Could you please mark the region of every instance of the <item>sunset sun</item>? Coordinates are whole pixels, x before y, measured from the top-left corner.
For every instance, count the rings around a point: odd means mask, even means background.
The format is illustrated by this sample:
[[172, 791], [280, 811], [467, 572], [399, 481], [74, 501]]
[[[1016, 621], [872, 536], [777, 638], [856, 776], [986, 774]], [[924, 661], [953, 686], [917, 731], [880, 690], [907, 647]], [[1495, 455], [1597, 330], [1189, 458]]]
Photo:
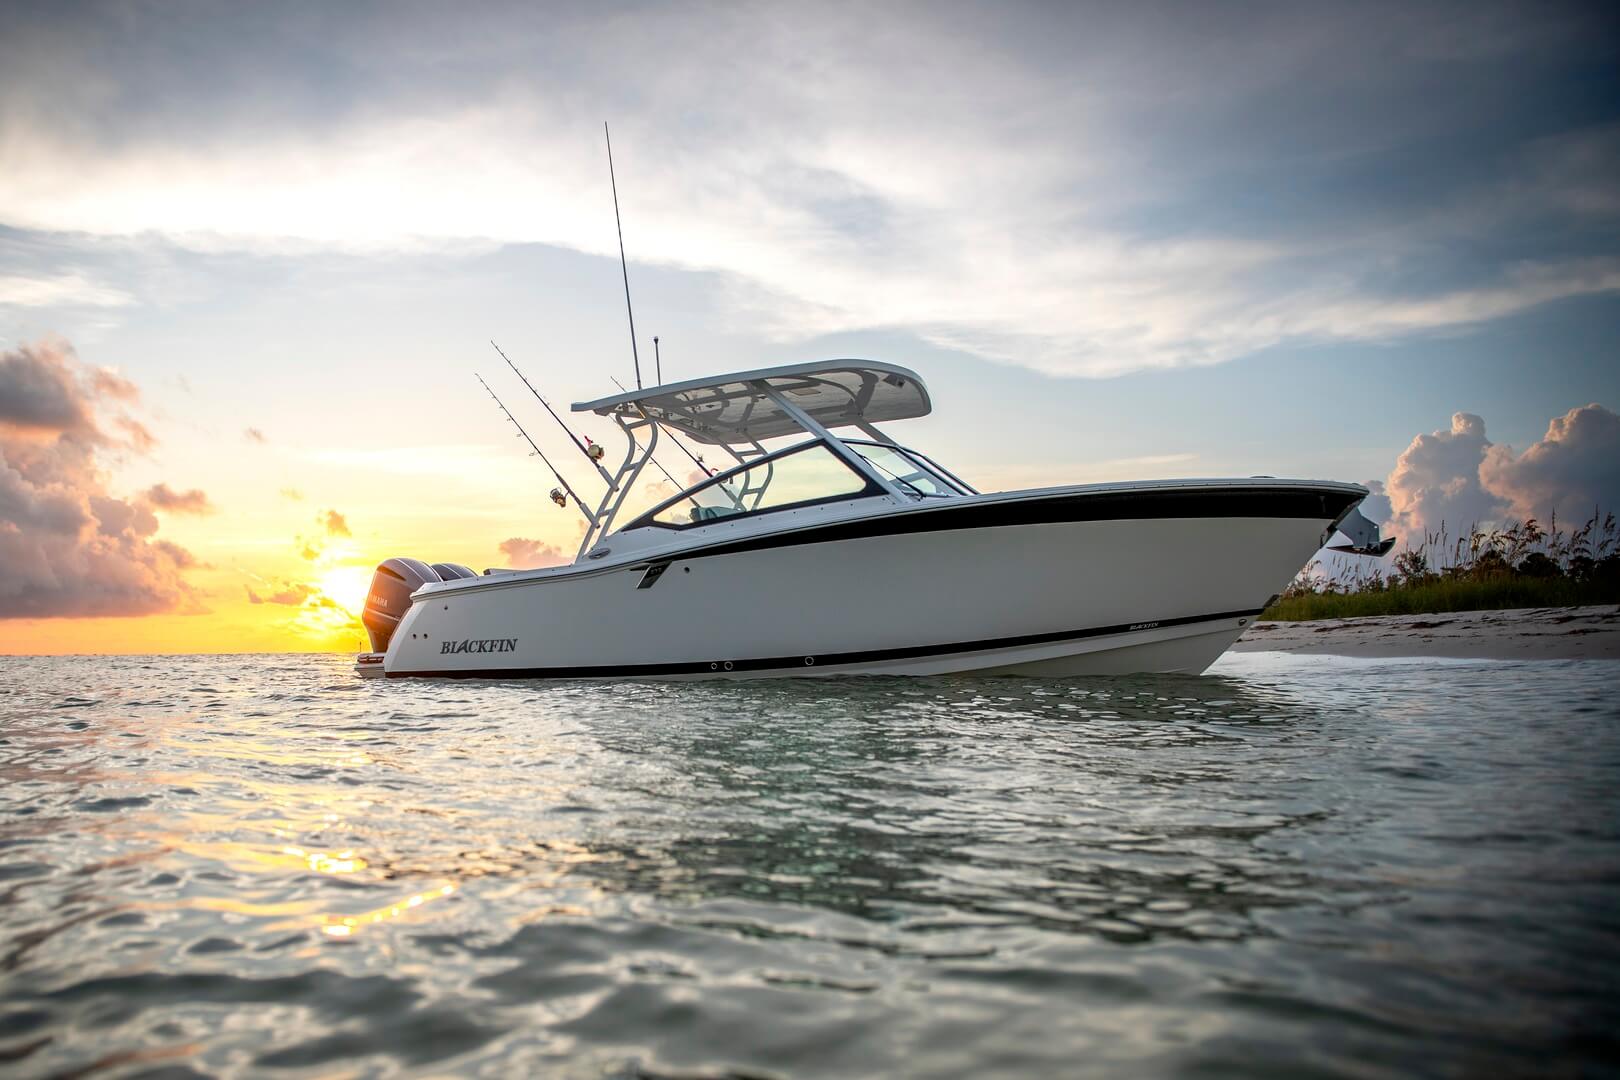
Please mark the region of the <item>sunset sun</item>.
[[373, 570], [369, 566], [344, 565], [330, 568], [321, 575], [317, 583], [321, 593], [353, 615], [358, 615], [364, 606]]

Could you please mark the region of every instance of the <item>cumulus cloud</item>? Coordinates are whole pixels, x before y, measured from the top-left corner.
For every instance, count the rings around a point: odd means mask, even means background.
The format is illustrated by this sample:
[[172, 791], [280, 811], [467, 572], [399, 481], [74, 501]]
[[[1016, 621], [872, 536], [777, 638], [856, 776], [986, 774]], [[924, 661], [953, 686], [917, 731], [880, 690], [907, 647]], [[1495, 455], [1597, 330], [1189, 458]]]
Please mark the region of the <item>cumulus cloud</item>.
[[351, 537], [352, 533], [344, 515], [334, 509], [327, 511], [317, 519], [329, 536]]
[[1480, 467], [1481, 484], [1506, 503], [1511, 514], [1520, 518], [1534, 517], [1545, 523], [1555, 511], [1565, 520], [1583, 518], [1597, 508], [1620, 511], [1620, 415], [1594, 402], [1572, 410], [1550, 422], [1545, 436], [1517, 456], [1506, 446], [1490, 446]]
[[60, 344], [47, 342], [0, 354], [0, 422], [13, 432], [35, 433], [46, 436], [70, 435], [92, 443], [102, 441], [91, 414], [97, 389], [93, 381], [86, 385], [85, 374], [68, 348]]
[[1395, 528], [1409, 537], [1421, 536], [1425, 530], [1435, 530], [1444, 522], [1454, 531], [1496, 518], [1507, 506], [1501, 499], [1481, 486], [1480, 467], [1491, 444], [1486, 437], [1485, 421], [1477, 415], [1459, 412], [1453, 415], [1449, 429], [1416, 436], [1399, 458], [1385, 485], [1393, 513], [1391, 521]]
[[499, 550], [505, 558], [514, 568], [523, 569], [562, 564], [568, 562], [568, 557], [557, 546], [533, 539], [514, 537], [501, 542], [498, 546]]
[[120, 409], [137, 401], [137, 388], [116, 373], [87, 368], [65, 342], [47, 341], [0, 353], [0, 618], [137, 615], [198, 608], [197, 597], [182, 575], [197, 562], [187, 550], [155, 536], [160, 525], [145, 496], [127, 500], [110, 493], [96, 457], [104, 451], [139, 451], [151, 442], [149, 433]]
[[1491, 524], [1534, 517], [1545, 523], [1555, 512], [1567, 521], [1588, 516], [1594, 508], [1620, 508], [1620, 416], [1596, 403], [1576, 408], [1550, 422], [1545, 437], [1520, 453], [1487, 440], [1485, 420], [1471, 413], [1455, 413], [1449, 429], [1418, 435], [1401, 455], [1384, 485], [1367, 484], [1373, 493], [1363, 506], [1369, 517], [1387, 522], [1412, 543], [1445, 524], [1454, 536], [1477, 524]]
[[1376, 479], [1362, 482], [1370, 493], [1358, 508], [1369, 520], [1380, 523], [1390, 521], [1394, 515], [1393, 505], [1385, 490], [1384, 482]]
[[264, 444], [268, 442], [267, 438], [262, 430], [255, 427], [247, 427], [244, 432], [244, 438], [251, 442], [260, 444]]
[[158, 483], [142, 493], [141, 499], [154, 509], [177, 514], [205, 515], [213, 513], [215, 508], [204, 491], [197, 489], [182, 492], [176, 492], [165, 483]]

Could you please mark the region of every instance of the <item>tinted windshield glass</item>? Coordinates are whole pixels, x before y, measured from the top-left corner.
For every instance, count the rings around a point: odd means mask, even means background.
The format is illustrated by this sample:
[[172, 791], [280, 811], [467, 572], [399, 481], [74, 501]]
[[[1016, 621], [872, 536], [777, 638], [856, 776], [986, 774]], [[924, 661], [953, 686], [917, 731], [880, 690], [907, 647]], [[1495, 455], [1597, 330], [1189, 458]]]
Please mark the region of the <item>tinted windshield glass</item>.
[[657, 523], [670, 526], [701, 524], [740, 514], [760, 512], [804, 503], [861, 495], [867, 491], [868, 482], [822, 443], [814, 443], [737, 471], [699, 487], [647, 515], [634, 524]]
[[905, 493], [918, 497], [948, 497], [960, 494], [954, 485], [903, 450], [883, 444], [847, 441], [846, 445], [861, 455]]

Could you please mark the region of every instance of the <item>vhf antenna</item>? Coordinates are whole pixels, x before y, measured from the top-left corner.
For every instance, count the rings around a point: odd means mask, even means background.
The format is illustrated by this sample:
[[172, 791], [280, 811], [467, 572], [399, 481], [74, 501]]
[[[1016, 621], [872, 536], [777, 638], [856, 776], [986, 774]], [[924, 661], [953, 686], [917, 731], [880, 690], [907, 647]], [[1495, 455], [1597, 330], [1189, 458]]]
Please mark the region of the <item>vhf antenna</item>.
[[613, 479], [600, 463], [601, 449], [597, 446], [597, 454], [593, 455], [591, 451], [571, 430], [533, 385], [497, 344], [491, 340], [491, 344], [509, 366], [565, 432], [580, 451], [595, 467], [611, 491], [615, 487]]
[[616, 224], [621, 256], [621, 268], [624, 284], [636, 379], [638, 390], [643, 388], [641, 378], [628, 279], [622, 228], [611, 151], [611, 141], [608, 129], [608, 124], [604, 121], [604, 132], [610, 169], [610, 183], [612, 187]]
[[551, 495], [554, 502], [563, 505], [562, 497], [563, 491], [572, 499], [574, 504], [586, 518], [588, 524], [594, 527], [596, 521], [565, 479], [550, 461], [481, 376], [475, 373], [476, 377], [509, 420], [517, 429], [520, 436], [528, 442], [532, 449], [533, 455], [540, 457], [562, 487], [562, 493], [554, 489]]
[[655, 347], [655, 370], [659, 385], [663, 384], [661, 373], [661, 358], [659, 350], [660, 337], [654, 334], [653, 339]]

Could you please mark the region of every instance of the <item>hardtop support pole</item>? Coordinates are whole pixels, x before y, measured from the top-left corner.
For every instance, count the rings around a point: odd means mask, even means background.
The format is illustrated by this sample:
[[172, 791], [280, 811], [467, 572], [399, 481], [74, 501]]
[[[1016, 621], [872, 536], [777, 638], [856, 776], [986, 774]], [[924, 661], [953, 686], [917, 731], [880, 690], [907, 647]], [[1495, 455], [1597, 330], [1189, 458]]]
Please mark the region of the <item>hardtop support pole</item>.
[[873, 425], [865, 422], [859, 422], [855, 426], [874, 441], [898, 448], [901, 446], [884, 432]]
[[819, 437], [840, 457], [860, 475], [867, 477], [896, 499], [909, 502], [897, 486], [877, 470], [862, 456], [847, 446], [829, 430], [764, 380], [753, 380], [750, 385], [770, 398], [777, 406], [794, 419], [808, 432]]
[[[591, 547], [604, 536], [613, 524], [624, 501], [653, 452], [658, 438], [659, 425], [647, 419], [638, 419], [626, 425], [622, 414], [614, 414], [614, 421], [624, 433], [629, 444], [626, 457], [614, 476], [614, 486], [605, 493], [596, 515], [596, 519], [583, 538], [575, 559], [576, 563], [583, 558]], [[635, 431], [643, 426], [651, 430], [645, 450], [641, 447]]]

